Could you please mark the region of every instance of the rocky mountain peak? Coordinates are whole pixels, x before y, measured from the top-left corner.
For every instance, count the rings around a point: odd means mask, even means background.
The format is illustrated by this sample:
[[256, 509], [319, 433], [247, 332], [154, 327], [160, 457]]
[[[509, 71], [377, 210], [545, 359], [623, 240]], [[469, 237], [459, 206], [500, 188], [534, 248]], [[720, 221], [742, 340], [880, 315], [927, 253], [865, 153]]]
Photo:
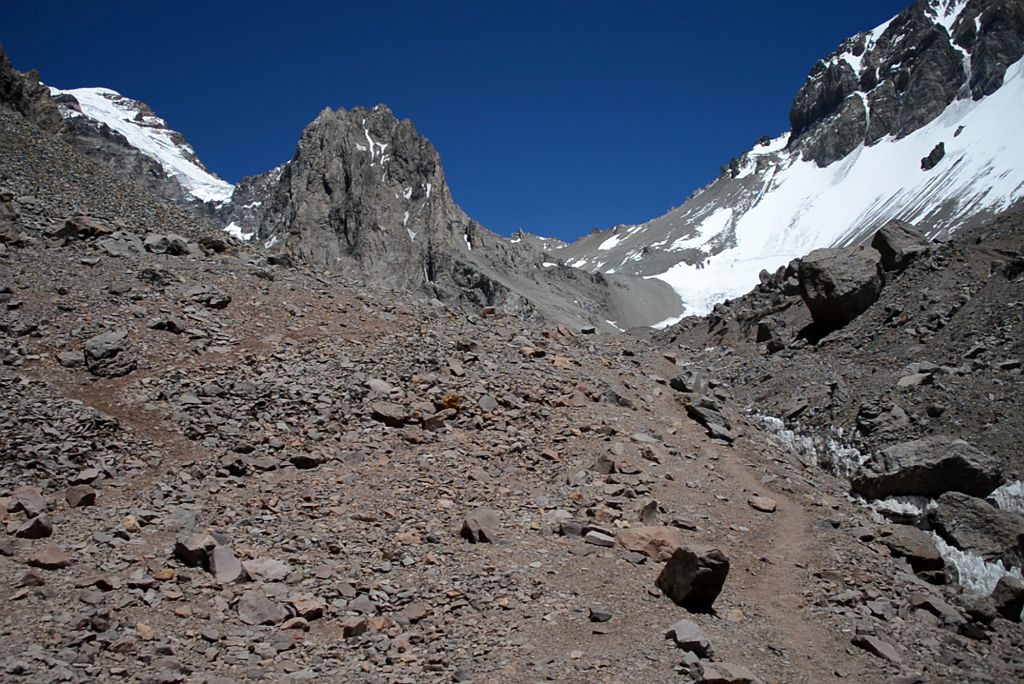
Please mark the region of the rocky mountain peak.
[[899, 140], [932, 121], [959, 96], [969, 95], [976, 100], [993, 93], [1002, 85], [1006, 69], [1024, 54], [1024, 2], [981, 0], [921, 0], [889, 22], [845, 40], [832, 55], [816, 63], [795, 99], [790, 114], [792, 128], [790, 144], [822, 168], [850, 154], [859, 144], [872, 145], [889, 136]]

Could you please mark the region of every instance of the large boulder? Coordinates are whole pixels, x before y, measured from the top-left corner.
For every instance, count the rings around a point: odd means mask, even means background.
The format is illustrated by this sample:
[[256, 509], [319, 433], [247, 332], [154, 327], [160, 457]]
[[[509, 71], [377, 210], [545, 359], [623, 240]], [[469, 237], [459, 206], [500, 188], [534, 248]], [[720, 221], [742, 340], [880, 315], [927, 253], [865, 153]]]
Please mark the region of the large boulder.
[[722, 590], [729, 571], [730, 563], [728, 557], [720, 550], [716, 548], [695, 546], [685, 546], [676, 550], [669, 559], [656, 581], [656, 586], [677, 604], [694, 612], [710, 612], [714, 602]]
[[816, 250], [801, 259], [798, 273], [801, 294], [816, 324], [827, 331], [841, 328], [862, 313], [879, 298], [884, 281], [878, 253], [871, 249], [854, 247], [841, 249], [829, 248]]
[[853, 491], [871, 499], [903, 495], [917, 495], [935, 498], [949, 491], [957, 491], [974, 496], [985, 497], [1004, 482], [1000, 469], [1000, 460], [973, 447], [966, 442], [943, 436], [933, 436], [891, 446], [869, 458], [851, 481]]
[[1024, 565], [1024, 517], [1014, 512], [997, 509], [984, 500], [957, 492], [947, 492], [938, 498], [936, 507], [928, 513], [929, 522], [936, 532], [949, 543], [962, 550], [972, 552], [991, 562], [1001, 560], [1007, 567]]
[[894, 219], [881, 228], [875, 235], [871, 243], [871, 247], [878, 251], [881, 256], [881, 263], [884, 271], [901, 271], [914, 259], [928, 250], [928, 238], [909, 223]]

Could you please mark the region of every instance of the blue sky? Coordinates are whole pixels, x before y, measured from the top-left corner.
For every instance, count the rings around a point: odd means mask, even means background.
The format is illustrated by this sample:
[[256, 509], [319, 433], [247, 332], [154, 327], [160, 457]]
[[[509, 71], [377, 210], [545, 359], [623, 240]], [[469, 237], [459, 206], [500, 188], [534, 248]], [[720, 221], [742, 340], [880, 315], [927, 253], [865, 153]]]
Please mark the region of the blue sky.
[[848, 35], [874, 27], [908, 6], [911, 0], [675, 2], [561, 2], [456, 2], [299, 3], [263, 2], [34, 2], [7, 3], [0, 26], [0, 37], [17, 69], [37, 68], [45, 81], [59, 87], [106, 86], [145, 102], [188, 138], [208, 167], [229, 181], [268, 170], [291, 157], [302, 128], [325, 107], [388, 104], [400, 118], [409, 118], [439, 149], [456, 202], [486, 227], [507, 234], [519, 228], [570, 239], [598, 227], [641, 222], [660, 215], [716, 176], [722, 166], [761, 136], [786, 131], [791, 100], [816, 60], [829, 54]]

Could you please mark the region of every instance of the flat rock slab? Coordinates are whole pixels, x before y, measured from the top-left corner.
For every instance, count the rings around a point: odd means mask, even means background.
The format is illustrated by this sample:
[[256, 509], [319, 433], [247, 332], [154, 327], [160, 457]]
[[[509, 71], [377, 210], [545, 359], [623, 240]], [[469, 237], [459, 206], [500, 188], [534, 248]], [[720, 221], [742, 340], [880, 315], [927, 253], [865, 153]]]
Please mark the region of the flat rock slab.
[[50, 544], [29, 556], [27, 563], [31, 566], [49, 570], [54, 570], [66, 567], [71, 563], [70, 557], [58, 546], [54, 544]]
[[771, 498], [760, 496], [753, 496], [748, 499], [748, 503], [752, 508], [761, 512], [772, 513], [777, 510], [777, 502]]
[[276, 625], [288, 618], [288, 611], [282, 606], [258, 591], [251, 590], [245, 592], [238, 601], [237, 608], [240, 619], [248, 625]]
[[705, 684], [762, 684], [762, 680], [758, 678], [755, 674], [745, 667], [737, 664], [726, 662], [716, 662], [712, 663], [701, 663], [701, 677], [699, 681]]
[[899, 653], [893, 645], [876, 637], [868, 635], [857, 635], [852, 641], [853, 644], [884, 660], [894, 663], [901, 663], [901, 657]]
[[675, 642], [676, 646], [683, 650], [694, 654], [701, 658], [714, 656], [714, 648], [710, 640], [698, 624], [686, 619], [681, 619], [672, 625], [667, 631], [665, 636]]
[[616, 541], [624, 548], [633, 552], [642, 554], [658, 562], [667, 561], [678, 548], [683, 545], [682, 533], [677, 528], [662, 526], [647, 526], [642, 527], [623, 529], [617, 534]]

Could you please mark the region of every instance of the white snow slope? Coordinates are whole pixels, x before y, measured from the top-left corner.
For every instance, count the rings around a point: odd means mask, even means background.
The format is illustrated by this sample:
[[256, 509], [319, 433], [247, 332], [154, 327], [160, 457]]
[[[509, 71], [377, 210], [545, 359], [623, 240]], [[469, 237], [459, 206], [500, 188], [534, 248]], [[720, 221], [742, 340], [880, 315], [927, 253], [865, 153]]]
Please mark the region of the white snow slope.
[[[80, 104], [82, 115], [105, 124], [125, 137], [130, 144], [142, 153], [158, 162], [167, 174], [175, 179], [189, 194], [203, 202], [226, 203], [234, 192], [234, 186], [211, 173], [197, 162], [193, 149], [174, 131], [168, 129], [163, 119], [142, 113], [137, 102], [107, 88], [84, 88], [61, 90], [50, 87], [52, 95], [65, 94], [73, 96]], [[78, 113], [65, 110], [65, 116], [74, 116]]]
[[[896, 217], [917, 223], [950, 202], [948, 217], [931, 228], [930, 236], [955, 228], [962, 219], [980, 212], [1002, 212], [1024, 196], [1024, 136], [1020, 135], [1020, 122], [1024, 121], [1024, 59], [1008, 68], [1002, 88], [978, 102], [968, 98], [955, 100], [936, 120], [901, 140], [885, 139], [870, 147], [862, 146], [842, 160], [821, 169], [814, 163], [782, 154], [774, 170], [765, 174], [765, 189], [759, 200], [745, 213], [732, 217], [736, 245], [712, 257], [701, 270], [683, 262], [654, 277], [665, 281], [680, 295], [690, 315], [707, 313], [717, 302], [746, 293], [757, 283], [760, 269], [774, 269], [819, 247], [842, 246], [854, 239], [865, 225], [877, 225]], [[941, 141], [945, 146], [945, 158], [930, 172], [921, 171], [921, 160]], [[701, 236], [709, 240], [720, 233], [721, 225], [715, 225]], [[690, 244], [698, 248], [703, 241], [694, 239]]]

